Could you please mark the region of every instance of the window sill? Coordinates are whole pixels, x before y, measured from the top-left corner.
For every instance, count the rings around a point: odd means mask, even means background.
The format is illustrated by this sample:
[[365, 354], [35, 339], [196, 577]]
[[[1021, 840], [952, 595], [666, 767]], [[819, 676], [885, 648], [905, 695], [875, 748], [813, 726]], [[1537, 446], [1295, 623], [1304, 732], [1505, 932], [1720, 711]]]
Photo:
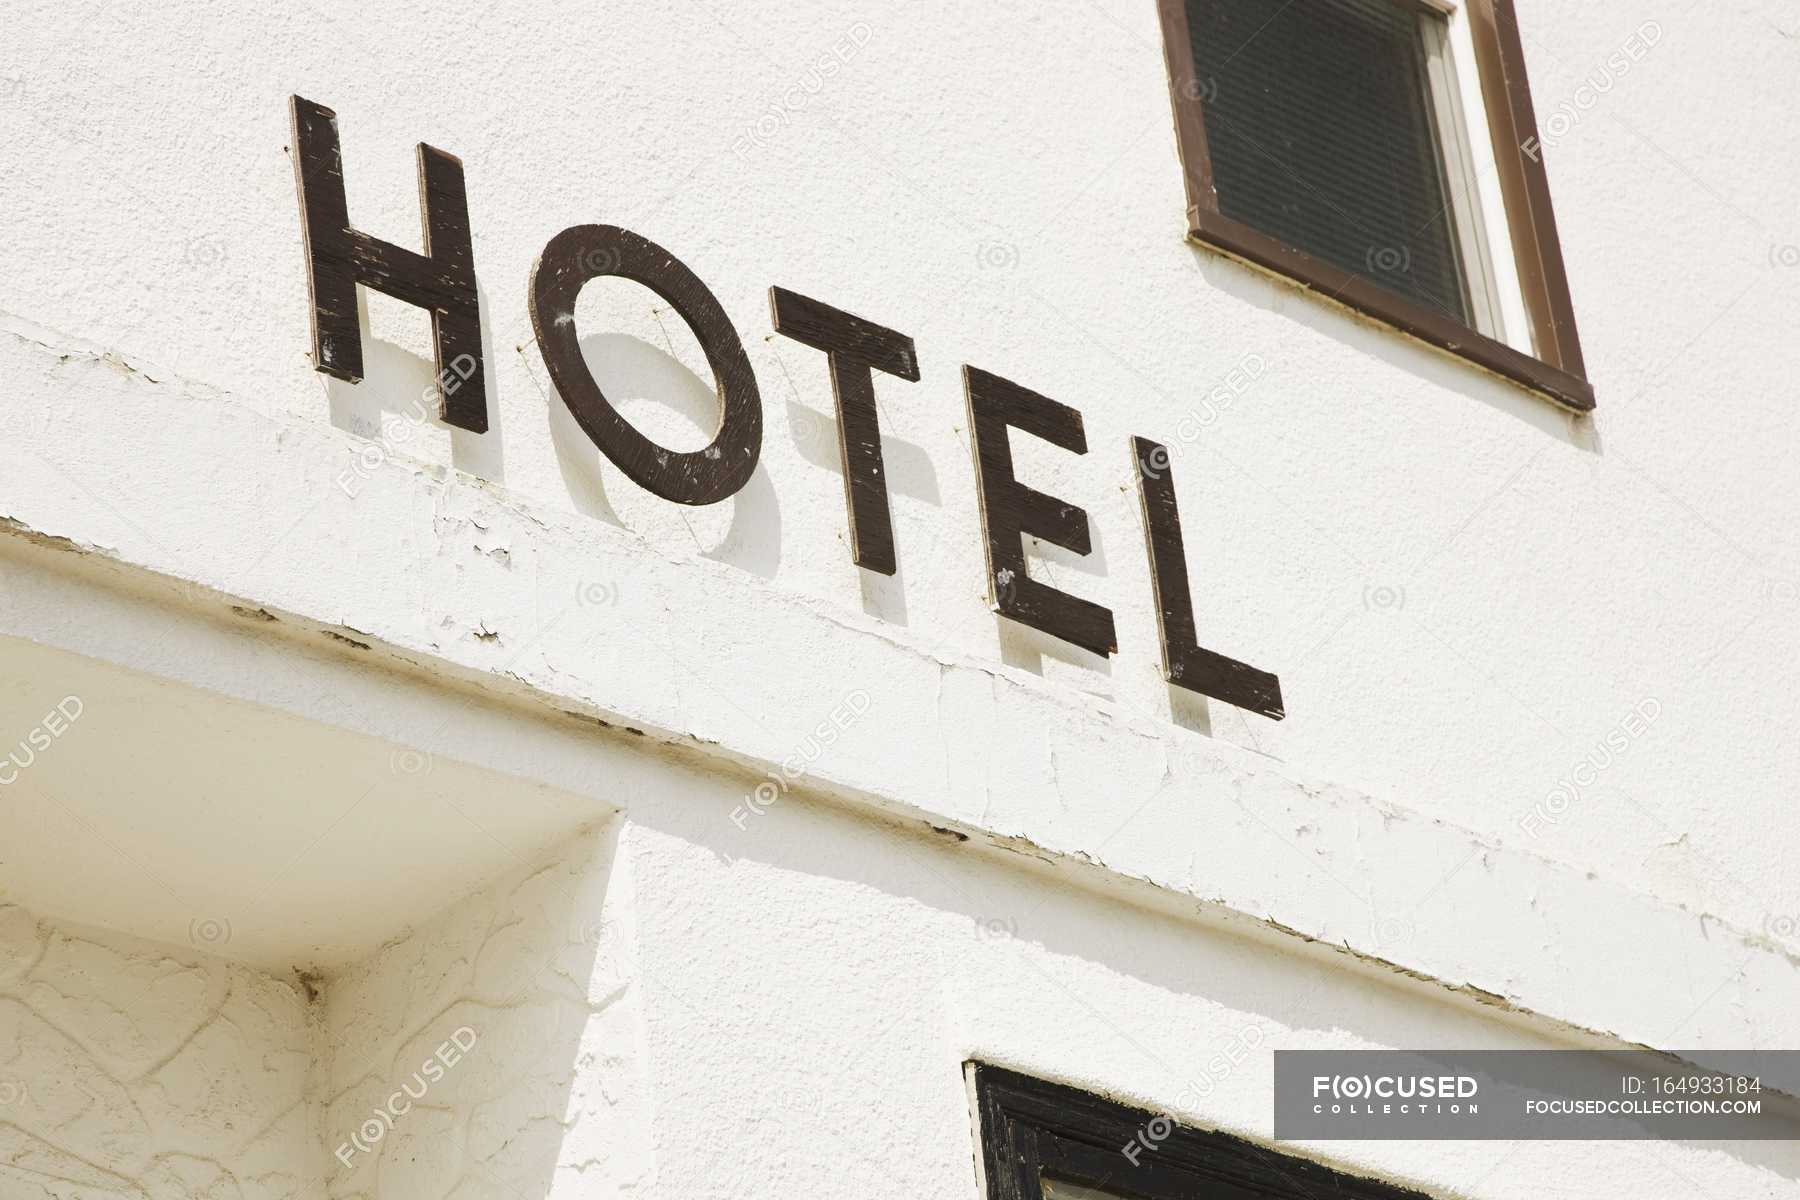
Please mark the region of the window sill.
[[1325, 299], [1375, 319], [1407, 335], [1531, 390], [1576, 413], [1592, 412], [1596, 400], [1590, 382], [1478, 332], [1457, 321], [1412, 302], [1367, 280], [1298, 250], [1213, 210], [1189, 209], [1189, 239], [1315, 291]]

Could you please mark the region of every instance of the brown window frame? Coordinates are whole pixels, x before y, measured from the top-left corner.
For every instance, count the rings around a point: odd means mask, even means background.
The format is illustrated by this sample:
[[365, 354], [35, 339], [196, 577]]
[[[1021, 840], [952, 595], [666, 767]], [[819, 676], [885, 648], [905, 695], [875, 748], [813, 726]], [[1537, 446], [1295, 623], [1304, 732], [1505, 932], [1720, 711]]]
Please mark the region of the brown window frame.
[[[1222, 214], [1214, 181], [1204, 118], [1204, 87], [1198, 79], [1189, 34], [1186, 0], [1158, 0], [1180, 158], [1185, 176], [1190, 240], [1288, 279], [1411, 336], [1522, 385], [1582, 414], [1595, 408], [1594, 392], [1586, 374], [1542, 156], [1525, 148], [1539, 140], [1513, 0], [1460, 0], [1474, 39], [1481, 88], [1519, 280], [1537, 354], [1520, 351], [1465, 324]], [[1442, 9], [1423, 0], [1391, 0], [1405, 6], [1442, 15]]]
[[979, 1138], [979, 1162], [987, 1200], [1044, 1200], [1043, 1180], [1061, 1181], [1130, 1200], [1187, 1200], [1202, 1195], [1215, 1200], [1431, 1200], [1423, 1192], [1336, 1170], [1222, 1132], [1179, 1125], [1165, 1115], [1144, 1111], [1085, 1091], [992, 1066], [971, 1062]]

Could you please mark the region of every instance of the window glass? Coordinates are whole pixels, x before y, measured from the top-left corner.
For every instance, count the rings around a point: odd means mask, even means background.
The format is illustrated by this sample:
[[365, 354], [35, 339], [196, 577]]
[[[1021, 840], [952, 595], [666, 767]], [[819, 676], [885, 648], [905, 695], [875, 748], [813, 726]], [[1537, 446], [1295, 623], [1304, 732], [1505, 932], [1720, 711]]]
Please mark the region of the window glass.
[[1121, 1200], [1116, 1194], [1058, 1180], [1046, 1176], [1041, 1179], [1042, 1200]]
[[1396, 0], [1187, 0], [1189, 28], [1220, 210], [1224, 215], [1468, 325], [1473, 324], [1428, 77], [1425, 21], [1440, 21]]

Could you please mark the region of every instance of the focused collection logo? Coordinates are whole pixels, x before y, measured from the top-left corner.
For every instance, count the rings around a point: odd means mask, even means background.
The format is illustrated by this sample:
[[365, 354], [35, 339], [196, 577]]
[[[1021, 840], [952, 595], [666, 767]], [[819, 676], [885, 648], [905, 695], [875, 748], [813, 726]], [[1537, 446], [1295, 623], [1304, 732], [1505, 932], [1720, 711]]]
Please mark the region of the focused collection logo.
[[1314, 1076], [1312, 1080], [1313, 1112], [1317, 1114], [1372, 1116], [1451, 1115], [1477, 1115], [1480, 1110], [1475, 1100], [1479, 1093], [1479, 1080], [1469, 1075], [1423, 1075], [1417, 1074], [1357, 1075], [1331, 1074]]

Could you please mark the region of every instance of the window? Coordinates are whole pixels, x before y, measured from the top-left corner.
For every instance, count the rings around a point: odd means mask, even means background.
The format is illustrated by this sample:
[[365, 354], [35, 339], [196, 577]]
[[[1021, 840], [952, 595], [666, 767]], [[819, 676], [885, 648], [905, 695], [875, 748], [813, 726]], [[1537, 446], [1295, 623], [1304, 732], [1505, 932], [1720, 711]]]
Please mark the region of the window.
[[[1160, 0], [1180, 150], [1187, 180], [1190, 236], [1196, 241], [1289, 279], [1583, 412], [1593, 408], [1560, 254], [1511, 0]], [[1487, 135], [1477, 142], [1465, 113], [1486, 111]], [[1467, 43], [1474, 63], [1460, 65], [1457, 46]]]
[[1422, 1194], [1382, 1182], [1346, 1174], [1227, 1135], [1174, 1125], [1167, 1117], [1122, 1105], [1075, 1089], [983, 1065], [971, 1065], [982, 1145], [980, 1158], [987, 1200], [1276, 1200], [1427, 1200]]

